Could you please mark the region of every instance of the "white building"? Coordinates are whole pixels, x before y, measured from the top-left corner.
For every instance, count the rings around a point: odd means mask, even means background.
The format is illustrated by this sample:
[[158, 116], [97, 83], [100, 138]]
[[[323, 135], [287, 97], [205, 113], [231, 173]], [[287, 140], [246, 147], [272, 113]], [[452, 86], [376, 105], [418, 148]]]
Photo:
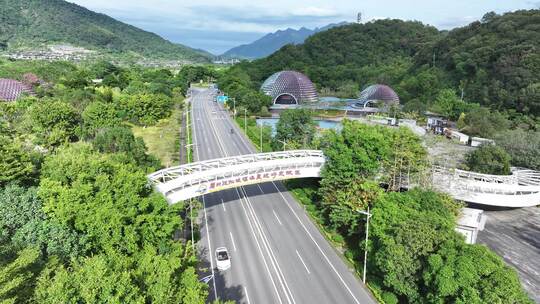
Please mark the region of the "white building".
[[470, 142], [470, 146], [475, 147], [482, 146], [480, 145], [487, 144], [495, 144], [494, 140], [484, 138], [476, 137], [471, 137], [469, 141]]
[[463, 208], [457, 222], [456, 231], [464, 235], [466, 243], [470, 244], [474, 244], [477, 238], [478, 232], [484, 230], [485, 225], [487, 218], [483, 213], [484, 211], [479, 209]]

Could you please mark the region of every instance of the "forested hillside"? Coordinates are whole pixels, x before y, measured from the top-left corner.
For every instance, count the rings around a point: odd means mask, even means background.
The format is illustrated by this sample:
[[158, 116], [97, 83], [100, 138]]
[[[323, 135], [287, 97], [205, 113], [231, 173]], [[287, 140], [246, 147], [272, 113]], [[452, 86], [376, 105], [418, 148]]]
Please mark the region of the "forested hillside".
[[336, 88], [348, 81], [361, 82], [366, 82], [367, 68], [390, 64], [396, 61], [406, 61], [419, 51], [423, 44], [435, 40], [439, 34], [435, 28], [425, 26], [418, 22], [407, 22], [399, 20], [381, 20], [376, 22], [364, 24], [354, 24], [338, 27], [309, 37], [303, 45], [288, 45], [267, 58], [255, 61], [251, 64], [244, 64], [244, 68], [248, 70], [252, 78], [257, 81], [261, 81], [275, 71], [289, 68], [305, 72], [320, 88], [325, 87]]
[[62, 0], [0, 0], [0, 49], [13, 49], [25, 47], [40, 47], [55, 43], [66, 43], [91, 49], [103, 50], [115, 53], [126, 52], [150, 58], [158, 58], [204, 62], [208, 62], [209, 58], [198, 51], [185, 46], [172, 43], [157, 35], [118, 21], [106, 15], [93, 12], [82, 7]]
[[[196, 256], [190, 240], [186, 240], [181, 232], [190, 224], [185, 203], [171, 206], [149, 186], [146, 175], [165, 165], [153, 155], [147, 154], [144, 140], [133, 135], [132, 128], [154, 127], [164, 120], [172, 120], [171, 113], [181, 116], [186, 83], [203, 79], [205, 71], [200, 68], [185, 68], [175, 76], [168, 70], [144, 69], [139, 67], [123, 68], [104, 62], [87, 65], [75, 65], [67, 62], [7, 61], [0, 59], [0, 78], [20, 78], [27, 73], [46, 82], [33, 84], [36, 95], [23, 97], [13, 102], [0, 102], [0, 223], [0, 303], [174, 303], [201, 304], [206, 302], [207, 285], [198, 281]], [[97, 85], [90, 80], [101, 77], [104, 81]], [[171, 143], [178, 156], [177, 143]]]
[[510, 12], [501, 16], [491, 13], [486, 14], [482, 20], [448, 32], [441, 32], [434, 28], [417, 22], [406, 22], [399, 20], [380, 20], [364, 24], [351, 24], [313, 35], [303, 45], [288, 45], [267, 58], [240, 65], [240, 69], [245, 70], [256, 83], [278, 70], [293, 69], [306, 73], [322, 92], [340, 92], [349, 95], [372, 83], [383, 83], [392, 86], [398, 93], [404, 103], [408, 103], [418, 110], [433, 103], [442, 90], [450, 89], [469, 103], [477, 103], [499, 110], [513, 109], [524, 114], [540, 115], [540, 10]]
[[516, 109], [525, 113], [540, 114], [540, 10], [532, 10], [511, 13], [500, 16], [493, 13], [486, 14], [481, 21], [474, 22], [465, 27], [456, 29], [439, 39], [434, 45], [423, 49], [416, 59], [416, 67], [435, 62], [435, 66], [445, 71], [452, 82], [453, 87], [463, 88], [466, 99], [485, 105], [489, 105], [501, 109]]

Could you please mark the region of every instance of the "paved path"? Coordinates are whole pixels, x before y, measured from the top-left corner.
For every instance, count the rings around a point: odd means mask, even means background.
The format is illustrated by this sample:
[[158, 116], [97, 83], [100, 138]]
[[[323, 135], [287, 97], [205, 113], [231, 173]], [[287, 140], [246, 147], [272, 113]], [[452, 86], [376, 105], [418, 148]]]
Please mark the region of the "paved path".
[[[217, 247], [226, 246], [231, 254], [232, 269], [221, 272], [214, 270], [215, 280], [210, 281], [210, 301], [216, 296], [222, 299], [234, 300], [238, 303], [252, 303], [257, 304], [272, 303], [321, 303], [347, 303], [366, 304], [375, 303], [362, 283], [352, 273], [306, 215], [301, 207], [284, 188], [281, 183], [267, 183], [227, 190], [206, 195], [201, 199], [205, 208], [202, 213], [201, 239], [198, 245], [201, 255], [206, 257], [206, 262], [209, 267], [215, 266], [214, 252]], [[224, 110], [212, 101], [210, 90], [202, 90], [194, 93], [192, 100], [195, 152], [195, 161], [242, 154], [254, 153], [255, 149], [243, 136]]]
[[540, 207], [532, 207], [508, 210], [484, 211], [488, 218], [484, 231], [480, 231], [477, 242], [485, 244], [494, 250], [499, 256], [503, 257], [506, 263], [517, 270], [522, 284], [530, 296], [538, 303], [540, 303]]

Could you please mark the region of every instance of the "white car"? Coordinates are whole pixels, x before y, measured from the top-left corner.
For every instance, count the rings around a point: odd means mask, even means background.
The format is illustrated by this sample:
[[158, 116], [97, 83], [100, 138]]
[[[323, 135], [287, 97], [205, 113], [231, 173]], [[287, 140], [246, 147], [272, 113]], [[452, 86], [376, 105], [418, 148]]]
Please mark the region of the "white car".
[[217, 269], [220, 270], [226, 270], [230, 268], [231, 266], [230, 256], [226, 247], [220, 247], [215, 250], [216, 257], [216, 261]]

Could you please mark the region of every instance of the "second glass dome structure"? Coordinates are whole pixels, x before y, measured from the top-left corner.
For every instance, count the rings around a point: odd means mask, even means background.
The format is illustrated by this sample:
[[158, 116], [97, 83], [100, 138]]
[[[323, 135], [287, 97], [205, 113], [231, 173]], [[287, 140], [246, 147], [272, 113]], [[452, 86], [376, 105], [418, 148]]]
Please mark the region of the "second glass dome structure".
[[318, 97], [316, 89], [310, 79], [302, 73], [295, 71], [281, 71], [271, 75], [270, 77], [265, 80], [261, 87], [261, 91], [267, 95], [271, 96], [275, 105], [296, 105], [304, 103], [313, 103], [318, 101]]
[[393, 89], [386, 85], [379, 84], [375, 84], [368, 87], [361, 92], [359, 96], [359, 102], [355, 103], [354, 107], [366, 107], [372, 104], [382, 104], [382, 106], [387, 107], [393, 105], [398, 105], [400, 101], [398, 96]]

